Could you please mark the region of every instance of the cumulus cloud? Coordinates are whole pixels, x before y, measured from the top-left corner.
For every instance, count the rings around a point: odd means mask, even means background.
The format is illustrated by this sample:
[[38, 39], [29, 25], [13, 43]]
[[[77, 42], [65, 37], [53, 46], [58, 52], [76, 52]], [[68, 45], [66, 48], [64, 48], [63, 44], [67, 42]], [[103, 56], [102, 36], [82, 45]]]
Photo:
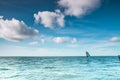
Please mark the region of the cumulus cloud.
[[41, 12], [40, 10], [37, 14], [34, 14], [35, 21], [36, 23], [40, 23], [44, 25], [46, 28], [50, 28], [53, 29], [56, 25], [62, 27], [64, 26], [64, 15], [59, 11], [61, 10], [56, 10], [55, 12], [45, 11]]
[[59, 0], [58, 3], [60, 7], [64, 8], [65, 15], [67, 15], [79, 17], [83, 16], [87, 14], [92, 11], [98, 7], [99, 7], [100, 3], [100, 0]]
[[120, 41], [120, 38], [118, 37], [113, 37], [109, 40], [115, 42], [117, 41]]
[[32, 42], [30, 42], [29, 45], [33, 46], [38, 45], [38, 42], [36, 41]]
[[41, 39], [42, 44], [44, 44], [45, 43], [45, 39]]
[[2, 17], [4, 16], [0, 16], [0, 19], [4, 18]]
[[2, 38], [6, 40], [13, 41], [21, 41], [28, 38], [32, 38], [38, 35], [39, 33], [39, 31], [35, 29], [31, 29], [33, 28], [27, 26], [23, 21], [19, 21], [19, 20], [13, 18], [10, 20], [6, 19], [5, 21], [1, 16], [0, 21], [0, 38]]
[[55, 37], [51, 40], [54, 40], [52, 41], [59, 44], [62, 43], [67, 43], [74, 44], [78, 42], [79, 41], [75, 38], [67, 37]]
[[44, 27], [52, 29], [59, 26], [60, 27], [64, 27], [65, 22], [64, 17], [69, 15], [70, 16], [82, 17], [83, 16], [91, 12], [97, 8], [98, 8], [101, 2], [101, 0], [58, 0], [58, 5], [62, 8], [63, 12], [63, 13], [58, 9], [53, 12], [49, 11], [39, 11], [39, 12], [34, 14], [35, 21], [36, 23], [40, 23], [40, 24], [44, 25]]
[[53, 40], [54, 42], [59, 44], [60, 43], [64, 43], [68, 40], [67, 39], [66, 37], [57, 37], [53, 38]]
[[72, 44], [74, 44], [78, 42], [79, 41], [75, 38], [74, 37], [71, 41]]

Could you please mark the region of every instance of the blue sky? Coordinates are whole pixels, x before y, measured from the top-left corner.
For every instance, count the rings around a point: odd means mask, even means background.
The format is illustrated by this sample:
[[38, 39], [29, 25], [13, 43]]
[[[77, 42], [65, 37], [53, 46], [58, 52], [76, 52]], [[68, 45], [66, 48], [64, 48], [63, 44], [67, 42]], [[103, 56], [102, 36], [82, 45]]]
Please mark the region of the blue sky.
[[69, 0], [20, 0], [22, 1], [14, 0], [0, 0], [0, 56], [84, 56], [86, 50], [90, 52], [90, 54], [95, 56], [116, 55], [120, 54], [120, 35], [119, 37], [120, 31], [120, 1], [118, 0], [75, 0], [77, 1]]

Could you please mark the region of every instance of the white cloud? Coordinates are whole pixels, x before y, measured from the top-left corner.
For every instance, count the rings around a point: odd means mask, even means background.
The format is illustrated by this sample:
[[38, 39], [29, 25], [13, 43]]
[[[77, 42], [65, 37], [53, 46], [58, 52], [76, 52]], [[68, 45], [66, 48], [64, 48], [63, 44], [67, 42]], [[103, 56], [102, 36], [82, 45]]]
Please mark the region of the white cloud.
[[79, 41], [75, 38], [74, 37], [71, 41], [72, 44], [74, 44], [78, 42]]
[[118, 37], [113, 37], [109, 40], [115, 42], [116, 41], [120, 41], [120, 38]]
[[38, 13], [39, 14], [34, 14], [35, 22], [38, 23], [39, 23], [43, 24], [46, 28], [51, 28], [52, 29], [57, 25], [61, 27], [65, 26], [64, 25], [64, 15], [59, 11], [61, 10], [56, 10], [55, 12], [45, 11], [41, 12], [40, 10]]
[[19, 21], [19, 20], [13, 18], [10, 20], [7, 19], [5, 20], [1, 18], [0, 19], [0, 38], [2, 38], [6, 40], [13, 41], [20, 41], [25, 39], [30, 38], [36, 37], [39, 33], [39, 31], [35, 29], [31, 29], [33, 28], [27, 26], [23, 21]]
[[60, 44], [61, 43], [66, 43], [75, 44], [79, 41], [75, 38], [67, 37], [56, 37], [52, 38], [53, 42]]
[[59, 0], [58, 2], [59, 6], [63, 7], [64, 9], [65, 14], [67, 15], [79, 17], [83, 16], [94, 10], [95, 8], [99, 7], [100, 3], [100, 0]]
[[41, 39], [42, 44], [44, 44], [45, 43], [45, 39]]
[[36, 41], [32, 42], [30, 42], [29, 45], [34, 46], [38, 45], [39, 43]]
[[4, 16], [0, 16], [0, 19], [4, 18], [2, 17]]
[[53, 38], [53, 40], [54, 42], [59, 44], [60, 43], [64, 43], [68, 40], [67, 39], [66, 37], [57, 37]]

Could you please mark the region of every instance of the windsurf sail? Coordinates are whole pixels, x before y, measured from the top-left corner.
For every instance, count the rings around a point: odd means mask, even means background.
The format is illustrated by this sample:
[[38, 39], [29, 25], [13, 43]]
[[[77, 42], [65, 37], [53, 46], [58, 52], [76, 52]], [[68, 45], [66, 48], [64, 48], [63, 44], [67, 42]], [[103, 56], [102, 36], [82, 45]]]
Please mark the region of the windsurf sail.
[[86, 58], [89, 59], [90, 58], [90, 54], [86, 51]]

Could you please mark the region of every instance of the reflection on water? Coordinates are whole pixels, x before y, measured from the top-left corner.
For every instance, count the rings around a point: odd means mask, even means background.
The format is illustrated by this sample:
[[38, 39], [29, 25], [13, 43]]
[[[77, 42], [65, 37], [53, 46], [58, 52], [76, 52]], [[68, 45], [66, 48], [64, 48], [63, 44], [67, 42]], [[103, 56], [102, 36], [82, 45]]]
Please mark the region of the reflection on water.
[[117, 57], [91, 57], [91, 58], [88, 62], [85, 57], [4, 57], [6, 58], [2, 57], [0, 59], [0, 80], [120, 80], [120, 63]]

